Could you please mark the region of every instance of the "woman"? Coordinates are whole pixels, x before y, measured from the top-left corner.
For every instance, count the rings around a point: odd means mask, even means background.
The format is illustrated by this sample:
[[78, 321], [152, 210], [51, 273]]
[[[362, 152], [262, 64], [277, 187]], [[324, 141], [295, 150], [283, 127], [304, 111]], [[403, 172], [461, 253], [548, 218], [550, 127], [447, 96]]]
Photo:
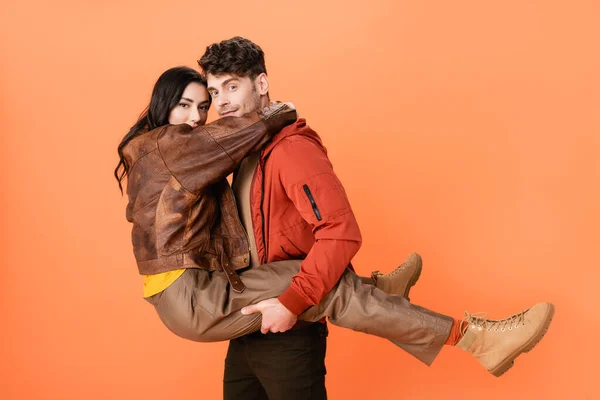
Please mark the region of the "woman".
[[[300, 261], [282, 261], [248, 269], [248, 239], [239, 219], [231, 210], [236, 204], [226, 177], [235, 170], [247, 155], [262, 148], [271, 137], [296, 119], [296, 113], [290, 105], [280, 103], [238, 118], [229, 116], [204, 126], [210, 101], [203, 78], [195, 71], [182, 66], [166, 71], [156, 83], [149, 106], [119, 145], [120, 162], [115, 171], [119, 186], [126, 175], [129, 200], [127, 219], [133, 223], [133, 245], [139, 270], [144, 279], [144, 295], [155, 307], [163, 323], [178, 336], [201, 342], [229, 340], [258, 330], [261, 325], [261, 313], [246, 315], [241, 312], [244, 307], [282, 294], [300, 268]], [[499, 376], [507, 370], [518, 355], [529, 350], [542, 338], [552, 318], [553, 305], [542, 303], [503, 320], [489, 320], [468, 315], [463, 322], [410, 304], [406, 298], [385, 293], [348, 269], [334, 288], [321, 303], [306, 310], [298, 319], [313, 322], [326, 317], [334, 324], [389, 339], [426, 364], [430, 364], [444, 344], [456, 345], [469, 351], [494, 375]], [[374, 275], [376, 285], [392, 293], [406, 295], [420, 273], [421, 259], [413, 254], [402, 267], [389, 276]], [[506, 329], [519, 334], [504, 334]], [[403, 283], [394, 280], [401, 277]]]
[[[211, 100], [206, 89], [205, 81], [197, 71], [186, 67], [175, 67], [164, 72], [160, 77], [154, 87], [149, 105], [123, 139], [118, 148], [120, 160], [115, 172], [119, 187], [122, 193], [122, 181], [129, 171], [130, 166], [123, 155], [123, 150], [131, 140], [151, 130], [170, 124], [187, 124], [193, 128], [205, 124]], [[162, 273], [143, 276], [143, 289], [144, 297], [147, 298], [160, 292], [165, 289], [183, 273], [186, 269], [176, 269]]]

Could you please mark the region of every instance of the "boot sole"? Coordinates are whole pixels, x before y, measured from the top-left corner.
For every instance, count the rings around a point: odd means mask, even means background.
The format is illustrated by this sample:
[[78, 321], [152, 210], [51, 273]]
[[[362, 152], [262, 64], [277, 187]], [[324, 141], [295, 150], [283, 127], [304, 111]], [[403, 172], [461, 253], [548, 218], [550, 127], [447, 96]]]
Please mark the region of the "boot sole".
[[420, 277], [422, 272], [422, 259], [419, 255], [419, 260], [418, 265], [405, 290], [403, 297], [410, 301], [409, 294], [410, 290], [416, 283]]
[[555, 309], [554, 305], [550, 302], [550, 306], [543, 324], [541, 329], [530, 341], [525, 344], [519, 349], [512, 354], [495, 368], [488, 371], [492, 374], [497, 377], [501, 376], [514, 366], [514, 362], [517, 357], [523, 353], [529, 352], [540, 342], [547, 332], [552, 321], [554, 315]]

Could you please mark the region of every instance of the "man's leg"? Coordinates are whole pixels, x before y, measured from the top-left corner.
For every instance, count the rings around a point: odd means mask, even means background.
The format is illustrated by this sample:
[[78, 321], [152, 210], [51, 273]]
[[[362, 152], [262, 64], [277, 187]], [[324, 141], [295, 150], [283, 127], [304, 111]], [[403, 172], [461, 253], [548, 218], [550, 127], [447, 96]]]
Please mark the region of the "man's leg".
[[223, 385], [223, 400], [270, 400], [259, 379], [254, 371], [250, 366], [247, 354], [248, 344], [248, 336], [244, 336], [230, 341], [226, 358]]
[[271, 333], [263, 334], [259, 332], [246, 336], [248, 347], [248, 359], [266, 391], [270, 400], [323, 400], [327, 399], [325, 384], [325, 378], [326, 372], [325, 363], [327, 327], [325, 323], [313, 323], [308, 326], [280, 333]]

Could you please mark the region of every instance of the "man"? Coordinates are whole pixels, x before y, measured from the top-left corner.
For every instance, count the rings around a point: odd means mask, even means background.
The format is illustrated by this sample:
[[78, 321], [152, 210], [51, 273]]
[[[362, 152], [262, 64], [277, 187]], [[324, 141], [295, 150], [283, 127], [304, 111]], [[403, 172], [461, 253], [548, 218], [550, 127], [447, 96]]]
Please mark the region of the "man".
[[[243, 310], [245, 314], [262, 313], [261, 333], [252, 334], [231, 341], [226, 360], [224, 383], [224, 399], [326, 399], [324, 362], [326, 343], [324, 325], [315, 324], [294, 329], [298, 316], [312, 313], [321, 317], [325, 308], [335, 311], [326, 313], [333, 323], [385, 337], [429, 365], [444, 344], [456, 345], [470, 352], [494, 375], [499, 376], [507, 370], [518, 355], [531, 349], [543, 336], [552, 318], [554, 307], [547, 302], [503, 320], [488, 320], [469, 316], [462, 322], [410, 304], [406, 299], [384, 296], [376, 290], [361, 288], [358, 280], [345, 270], [360, 247], [360, 232], [342, 185], [333, 170], [319, 136], [301, 119], [274, 136], [270, 143], [244, 160], [233, 182], [239, 210], [249, 237], [252, 267], [281, 260], [303, 259], [300, 270], [292, 279], [288, 288], [278, 297], [262, 301]], [[269, 84], [262, 49], [249, 40], [237, 37], [209, 46], [199, 62], [206, 76], [209, 93], [220, 116], [241, 116], [269, 104]], [[367, 314], [379, 319], [377, 324], [360, 325]], [[404, 295], [419, 276], [414, 268]], [[395, 319], [394, 331], [385, 325]], [[505, 326], [512, 332], [505, 334]]]
[[[338, 227], [324, 227], [314, 236], [322, 240], [328, 240], [323, 234], [338, 236], [320, 251], [330, 251], [332, 243], [336, 248], [329, 254], [332, 258], [342, 254], [342, 259], [328, 264], [337, 266], [337, 271], [326, 266], [331, 277], [323, 287], [319, 276], [315, 276], [315, 286], [319, 290], [312, 299], [303, 299], [303, 292], [290, 288], [281, 296], [283, 304], [275, 300], [269, 314], [274, 316], [273, 324], [267, 324], [267, 318], [263, 317], [263, 333], [270, 331], [266, 336], [259, 332], [231, 341], [225, 367], [225, 398], [267, 398], [267, 392], [273, 398], [297, 398], [325, 398], [325, 359], [327, 328], [325, 322], [299, 324], [293, 330], [278, 334], [292, 328], [297, 317], [286, 309], [293, 309], [299, 314], [324, 296], [337, 281], [360, 245], [361, 240], [359, 231], [341, 185], [329, 167], [330, 184], [337, 189], [337, 197], [332, 196], [328, 199], [340, 202]], [[236, 72], [236, 76], [229, 74], [220, 79], [218, 90], [208, 85], [220, 116], [239, 116], [269, 104], [267, 80], [262, 50], [241, 39], [239, 43], [250, 45], [244, 49], [260, 59], [252, 66], [234, 62], [224, 66], [219, 54], [206, 54], [199, 64], [215, 79], [215, 68], [228, 68], [229, 72]], [[263, 225], [263, 217], [252, 226], [252, 215], [259, 213], [258, 198], [262, 203], [261, 183], [254, 185], [254, 210], [250, 210], [251, 181], [258, 164], [260, 152], [254, 152], [242, 162], [233, 185], [242, 222], [249, 235], [251, 260], [249, 266], [256, 267], [266, 262], [265, 236], [287, 229], [310, 229], [308, 223], [298, 215], [295, 221], [286, 220], [286, 227]], [[375, 271], [372, 275], [373, 282], [382, 290], [407, 297], [411, 286], [415, 284], [421, 272], [421, 258], [414, 253], [392, 274], [385, 275]], [[292, 243], [286, 244], [287, 250], [280, 244], [272, 244], [282, 249], [285, 259], [304, 258], [314, 244], [310, 241], [299, 245], [306, 250], [302, 251]], [[320, 140], [315, 136], [316, 144], [300, 142], [300, 146], [308, 144], [310, 153], [322, 157], [319, 161], [328, 164], [325, 153], [319, 151]], [[302, 191], [313, 203], [311, 213], [320, 212], [307, 184]], [[249, 78], [257, 79], [258, 87], [248, 84]], [[245, 80], [246, 85], [240, 85], [240, 77], [249, 73]], [[315, 181], [321, 183], [326, 180], [321, 176]], [[300, 148], [294, 155], [303, 154]], [[270, 261], [277, 261], [278, 257], [271, 257]], [[230, 49], [244, 51], [234, 46]], [[259, 250], [254, 236], [258, 238]], [[279, 220], [268, 218], [275, 223]], [[263, 368], [255, 364], [265, 364]], [[312, 234], [305, 237], [312, 239]], [[312, 397], [306, 396], [309, 391]]]

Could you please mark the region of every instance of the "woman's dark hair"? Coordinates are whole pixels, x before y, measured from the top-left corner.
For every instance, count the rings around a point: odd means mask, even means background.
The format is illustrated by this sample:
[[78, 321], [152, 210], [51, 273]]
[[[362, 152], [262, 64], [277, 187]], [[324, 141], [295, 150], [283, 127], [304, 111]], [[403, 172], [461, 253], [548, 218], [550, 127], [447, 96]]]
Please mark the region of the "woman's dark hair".
[[201, 84], [206, 87], [206, 81], [199, 72], [187, 67], [180, 66], [172, 68], [164, 72], [158, 79], [153, 89], [151, 99], [149, 104], [140, 116], [138, 120], [124, 137], [118, 147], [118, 153], [120, 160], [114, 172], [115, 178], [117, 179], [121, 193], [123, 193], [122, 180], [128, 174], [130, 166], [123, 155], [123, 150], [128, 143], [136, 137], [146, 132], [168, 124], [169, 116], [172, 109], [178, 104], [185, 89], [189, 84], [195, 82]]

